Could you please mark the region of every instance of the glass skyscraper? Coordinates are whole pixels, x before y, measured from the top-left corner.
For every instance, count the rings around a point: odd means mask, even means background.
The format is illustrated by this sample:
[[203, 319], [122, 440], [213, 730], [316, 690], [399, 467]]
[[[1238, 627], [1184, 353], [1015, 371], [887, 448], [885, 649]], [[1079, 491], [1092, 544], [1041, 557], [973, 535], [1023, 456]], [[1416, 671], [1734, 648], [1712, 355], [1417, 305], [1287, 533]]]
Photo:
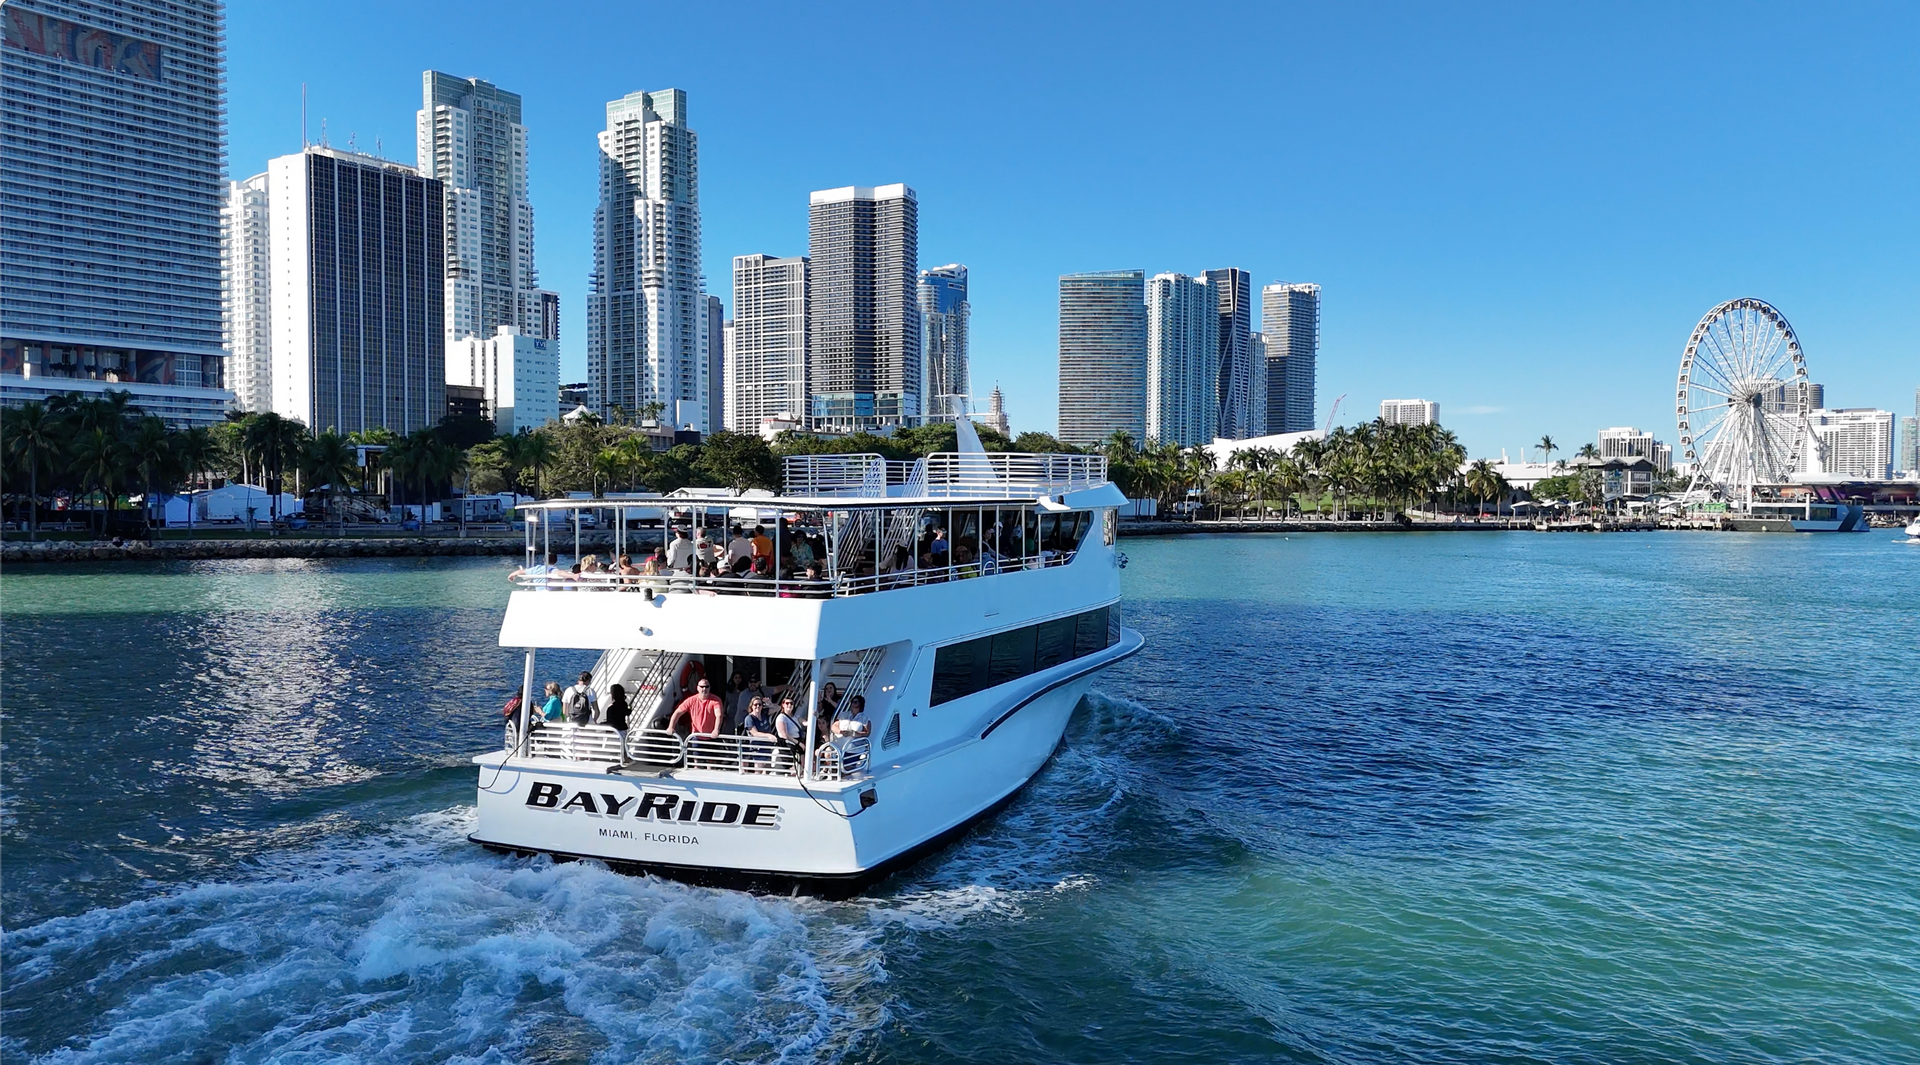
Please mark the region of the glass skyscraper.
[[225, 390], [221, 246], [225, 148], [223, 10], [219, 0], [31, 0], [0, 5], [0, 277], [0, 400], [14, 403], [69, 391], [129, 390], [140, 407], [181, 425], [220, 421], [231, 397]]
[[1320, 285], [1277, 282], [1262, 288], [1263, 331], [1267, 348], [1266, 432], [1272, 434], [1314, 430], [1316, 364], [1319, 342]]
[[1146, 439], [1186, 446], [1210, 444], [1217, 435], [1219, 359], [1220, 300], [1215, 286], [1204, 277], [1196, 278], [1176, 273], [1157, 274], [1147, 282]]
[[959, 263], [923, 270], [920, 275], [919, 296], [925, 352], [925, 376], [928, 401], [926, 413], [931, 421], [954, 421], [957, 402], [963, 405], [971, 394], [968, 337], [970, 311], [967, 268]]
[[1078, 446], [1098, 445], [1116, 431], [1125, 432], [1138, 444], [1146, 439], [1147, 323], [1143, 269], [1066, 274], [1059, 279], [1059, 439]]
[[1254, 436], [1252, 412], [1252, 318], [1250, 273], [1240, 268], [1205, 270], [1204, 277], [1214, 287], [1218, 302], [1218, 355], [1216, 397], [1216, 434], [1224, 439], [1239, 439]]
[[811, 192], [809, 218], [811, 276], [810, 345], [813, 426], [830, 432], [919, 425], [924, 413], [923, 355], [918, 295], [917, 196], [912, 188], [898, 183], [874, 187], [847, 187]]

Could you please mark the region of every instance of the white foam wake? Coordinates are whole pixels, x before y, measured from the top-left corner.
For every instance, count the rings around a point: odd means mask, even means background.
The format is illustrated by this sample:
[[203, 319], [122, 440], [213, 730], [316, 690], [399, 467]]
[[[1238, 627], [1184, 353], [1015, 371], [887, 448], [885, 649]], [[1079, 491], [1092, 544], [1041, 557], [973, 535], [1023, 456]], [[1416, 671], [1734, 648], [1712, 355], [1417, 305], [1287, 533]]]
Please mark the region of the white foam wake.
[[465, 809], [420, 816], [379, 837], [336, 841], [266, 862], [259, 875], [53, 920], [8, 933], [8, 1058], [36, 1055], [46, 1062], [603, 1061], [831, 1060], [872, 1038], [889, 1017], [885, 970], [872, 925], [848, 908], [706, 890], [612, 873], [593, 863], [554, 864], [489, 856], [464, 842], [473, 814]]

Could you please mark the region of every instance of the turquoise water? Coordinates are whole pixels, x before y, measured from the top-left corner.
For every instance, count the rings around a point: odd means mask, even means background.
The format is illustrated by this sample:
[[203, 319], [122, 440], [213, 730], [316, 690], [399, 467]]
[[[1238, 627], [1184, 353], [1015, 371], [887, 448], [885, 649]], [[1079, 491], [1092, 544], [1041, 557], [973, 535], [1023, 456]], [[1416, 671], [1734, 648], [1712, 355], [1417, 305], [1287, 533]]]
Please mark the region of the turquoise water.
[[848, 903], [754, 897], [484, 853], [465, 843], [474, 780], [465, 756], [494, 742], [493, 709], [519, 664], [494, 644], [506, 588], [499, 560], [262, 562], [12, 569], [0, 577], [3, 1058], [9, 1061], [793, 1061], [1920, 1062], [1920, 552], [1878, 533], [1848, 536], [1429, 534], [1127, 540], [1127, 615], [1151, 648], [1101, 680], [1053, 762], [1009, 810], [942, 854]]

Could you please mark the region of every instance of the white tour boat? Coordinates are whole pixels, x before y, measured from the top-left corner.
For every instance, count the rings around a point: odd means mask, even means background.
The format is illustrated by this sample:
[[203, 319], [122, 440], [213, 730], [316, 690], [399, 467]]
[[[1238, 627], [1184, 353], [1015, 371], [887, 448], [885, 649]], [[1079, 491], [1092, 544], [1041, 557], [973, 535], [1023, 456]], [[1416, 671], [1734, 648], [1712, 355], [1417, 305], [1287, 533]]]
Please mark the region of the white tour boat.
[[1866, 532], [1870, 527], [1864, 505], [1856, 502], [1815, 499], [1805, 499], [1785, 502], [1753, 502], [1746, 511], [1730, 515], [1729, 526], [1738, 531], [1763, 532]]
[[[1095, 674], [1143, 647], [1141, 635], [1121, 625], [1116, 510], [1124, 501], [1100, 456], [963, 452], [903, 464], [867, 454], [786, 458], [785, 492], [769, 499], [690, 489], [669, 497], [572, 499], [527, 506], [527, 567], [516, 575], [499, 642], [526, 651], [522, 688], [529, 721], [509, 729], [503, 749], [478, 756], [478, 844], [505, 851], [590, 859], [703, 883], [844, 895], [926, 854], [1009, 801], [1049, 759]], [[587, 522], [612, 532], [614, 560], [628, 551], [637, 562], [665, 536], [703, 531], [724, 547], [732, 527], [762, 527], [769, 560], [745, 576], [545, 572], [539, 564], [571, 532], [576, 559]], [[627, 728], [545, 721], [539, 713], [545, 681], [574, 682], [535, 655], [548, 650], [598, 650], [590, 686], [599, 708], [619, 684], [632, 711]], [[796, 697], [797, 743], [741, 735], [729, 681], [736, 675]], [[712, 735], [669, 729], [674, 710], [704, 681], [727, 702], [728, 721]], [[866, 735], [834, 735], [834, 690], [839, 712], [864, 699]], [[811, 556], [821, 564], [816, 575], [799, 568]]]

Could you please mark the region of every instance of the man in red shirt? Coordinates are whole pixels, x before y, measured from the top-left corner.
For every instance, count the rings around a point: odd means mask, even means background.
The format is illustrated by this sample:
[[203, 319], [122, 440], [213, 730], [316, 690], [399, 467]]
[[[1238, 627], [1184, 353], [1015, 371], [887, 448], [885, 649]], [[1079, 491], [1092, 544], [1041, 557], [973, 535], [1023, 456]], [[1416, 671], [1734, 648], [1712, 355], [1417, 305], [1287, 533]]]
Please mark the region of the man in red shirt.
[[692, 735], [716, 736], [723, 716], [721, 700], [711, 693], [709, 682], [703, 678], [698, 681], [696, 692], [686, 698], [677, 706], [666, 727], [671, 731], [677, 731], [677, 725], [684, 714], [689, 720]]

